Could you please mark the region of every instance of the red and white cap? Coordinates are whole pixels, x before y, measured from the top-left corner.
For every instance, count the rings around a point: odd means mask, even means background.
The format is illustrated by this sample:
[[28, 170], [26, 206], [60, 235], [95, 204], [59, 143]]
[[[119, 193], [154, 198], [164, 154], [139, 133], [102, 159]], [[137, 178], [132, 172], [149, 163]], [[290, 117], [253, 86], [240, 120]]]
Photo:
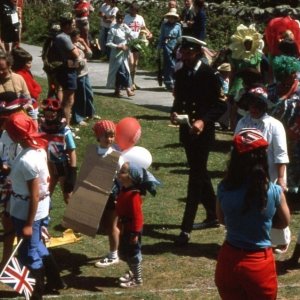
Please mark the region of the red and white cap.
[[234, 137], [233, 142], [234, 146], [238, 152], [239, 153], [241, 154], [250, 152], [259, 148], [267, 148], [269, 144], [268, 143], [265, 139], [261, 132], [258, 129], [254, 128], [244, 128], [239, 131]]
[[96, 137], [99, 138], [105, 134], [107, 132], [116, 132], [116, 127], [115, 123], [109, 120], [101, 120], [97, 122], [96, 122], [94, 126], [93, 125], [93, 130]]

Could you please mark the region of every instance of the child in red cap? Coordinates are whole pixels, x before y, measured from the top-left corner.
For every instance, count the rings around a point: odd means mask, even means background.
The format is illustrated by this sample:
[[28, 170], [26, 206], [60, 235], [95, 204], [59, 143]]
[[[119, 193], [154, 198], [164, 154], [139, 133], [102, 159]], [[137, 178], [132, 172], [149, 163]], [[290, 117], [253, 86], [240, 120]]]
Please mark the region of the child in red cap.
[[[119, 242], [119, 230], [117, 226], [117, 217], [115, 209], [115, 193], [111, 193], [105, 208], [104, 214], [102, 218], [102, 224], [106, 225], [109, 242], [110, 250], [108, 254], [95, 263], [95, 267], [99, 268], [106, 267], [119, 262], [118, 250]], [[114, 146], [116, 128], [114, 123], [109, 120], [101, 120], [94, 124], [93, 130], [99, 144], [97, 147], [97, 152], [101, 157], [105, 157], [113, 152], [118, 150]]]

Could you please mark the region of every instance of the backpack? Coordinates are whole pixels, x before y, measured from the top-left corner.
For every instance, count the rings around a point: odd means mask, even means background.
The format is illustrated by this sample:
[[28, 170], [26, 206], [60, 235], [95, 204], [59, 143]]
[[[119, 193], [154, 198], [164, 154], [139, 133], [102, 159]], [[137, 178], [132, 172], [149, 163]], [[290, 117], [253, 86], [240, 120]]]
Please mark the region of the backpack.
[[44, 63], [43, 69], [47, 74], [51, 74], [55, 73], [60, 66], [62, 66], [63, 63], [57, 51], [54, 46], [54, 42], [55, 36], [51, 36], [46, 39], [46, 40], [43, 46], [42, 51], [42, 55], [43, 65]]

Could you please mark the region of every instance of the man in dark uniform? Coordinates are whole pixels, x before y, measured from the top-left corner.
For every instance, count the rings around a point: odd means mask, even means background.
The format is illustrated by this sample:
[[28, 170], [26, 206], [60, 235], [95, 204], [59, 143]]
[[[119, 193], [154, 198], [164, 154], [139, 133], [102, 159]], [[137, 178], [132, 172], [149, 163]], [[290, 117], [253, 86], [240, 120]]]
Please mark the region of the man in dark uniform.
[[[174, 102], [171, 113], [171, 122], [174, 124], [180, 124], [180, 140], [184, 146], [189, 166], [189, 174], [187, 198], [180, 234], [176, 239], [175, 244], [180, 245], [184, 245], [188, 243], [198, 207], [198, 203], [201, 202], [206, 210], [206, 219], [201, 223], [197, 227], [202, 229], [219, 225], [215, 212], [216, 204], [216, 198], [207, 168], [207, 163], [210, 150], [214, 140], [214, 124], [218, 119], [226, 110], [226, 104], [222, 99], [221, 86], [220, 82], [211, 67], [200, 61], [203, 54], [202, 47], [207, 44], [192, 37], [186, 36], [182, 36], [179, 40], [183, 66], [175, 74]], [[183, 117], [187, 115], [189, 119]]]

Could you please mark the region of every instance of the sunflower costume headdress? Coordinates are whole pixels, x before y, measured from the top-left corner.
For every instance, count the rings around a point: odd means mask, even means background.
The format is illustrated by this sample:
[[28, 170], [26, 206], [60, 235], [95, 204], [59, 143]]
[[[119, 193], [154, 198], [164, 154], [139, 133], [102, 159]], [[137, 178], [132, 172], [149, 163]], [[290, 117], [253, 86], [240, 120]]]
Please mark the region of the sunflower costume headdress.
[[236, 60], [249, 60], [255, 56], [262, 54], [262, 50], [264, 45], [264, 43], [262, 39], [262, 35], [255, 29], [255, 25], [253, 23], [248, 27], [242, 24], [237, 27], [236, 31], [231, 37], [231, 43], [229, 46], [232, 52], [232, 58]]

